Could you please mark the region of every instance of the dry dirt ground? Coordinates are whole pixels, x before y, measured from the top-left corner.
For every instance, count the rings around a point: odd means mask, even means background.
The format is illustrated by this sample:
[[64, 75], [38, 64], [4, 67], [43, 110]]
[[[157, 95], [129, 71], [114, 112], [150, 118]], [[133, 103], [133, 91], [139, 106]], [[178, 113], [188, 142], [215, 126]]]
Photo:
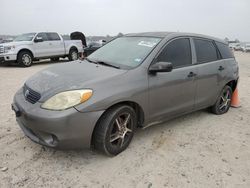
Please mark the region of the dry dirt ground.
[[236, 57], [240, 65], [240, 82], [239, 89], [242, 108], [232, 109], [225, 115], [217, 116], [209, 113], [205, 110], [196, 112], [144, 130], [138, 130], [129, 148], [118, 156], [110, 158], [90, 150], [78, 151], [59, 151], [43, 147], [34, 143], [25, 137], [15, 120], [15, 116], [10, 107], [14, 93], [21, 86], [27, 78], [36, 72], [51, 65], [50, 63], [37, 64], [29, 68], [21, 68], [14, 66], [8, 67], [0, 66], [0, 167], [8, 167], [0, 169], [0, 187], [93, 187], [112, 187], [116, 188], [131, 187], [155, 188], [162, 187], [195, 187], [199, 188], [206, 187], [238, 187], [250, 188], [250, 81], [250, 54], [237, 52]]

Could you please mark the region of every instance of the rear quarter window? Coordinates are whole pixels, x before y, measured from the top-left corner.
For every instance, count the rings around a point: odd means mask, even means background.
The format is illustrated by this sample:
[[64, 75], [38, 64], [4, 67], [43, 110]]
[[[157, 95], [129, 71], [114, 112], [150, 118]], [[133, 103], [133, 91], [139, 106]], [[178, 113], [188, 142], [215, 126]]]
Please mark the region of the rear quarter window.
[[218, 42], [215, 42], [218, 48], [223, 59], [234, 58], [234, 56], [228, 45]]
[[217, 50], [213, 42], [213, 41], [208, 40], [204, 39], [194, 39], [195, 48], [196, 52], [197, 60], [198, 63], [204, 63], [218, 60], [218, 55]]

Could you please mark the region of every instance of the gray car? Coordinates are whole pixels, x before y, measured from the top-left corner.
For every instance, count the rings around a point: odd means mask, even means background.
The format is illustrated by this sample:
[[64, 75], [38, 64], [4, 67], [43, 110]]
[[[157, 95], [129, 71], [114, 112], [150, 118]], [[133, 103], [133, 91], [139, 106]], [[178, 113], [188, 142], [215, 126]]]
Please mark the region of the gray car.
[[24, 133], [32, 140], [43, 145], [55, 148], [75, 148], [92, 147], [109, 155], [117, 155], [128, 147], [136, 129], [158, 124], [175, 117], [208, 107], [214, 114], [225, 114], [230, 107], [232, 93], [236, 88], [239, 76], [238, 65], [228, 46], [224, 41], [211, 37], [195, 34], [171, 32], [153, 32], [147, 33], [129, 34], [119, 38], [115, 39], [96, 51], [87, 58], [69, 63], [52, 66], [36, 74], [27, 80], [24, 85], [15, 95], [12, 108], [15, 112], [17, 121]]

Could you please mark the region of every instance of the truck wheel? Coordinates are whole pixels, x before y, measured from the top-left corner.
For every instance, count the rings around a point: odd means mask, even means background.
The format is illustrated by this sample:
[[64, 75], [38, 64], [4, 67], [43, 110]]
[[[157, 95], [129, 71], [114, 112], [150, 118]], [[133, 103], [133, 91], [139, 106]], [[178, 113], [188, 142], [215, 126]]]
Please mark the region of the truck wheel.
[[211, 108], [212, 113], [219, 115], [226, 113], [229, 109], [231, 105], [232, 92], [232, 88], [226, 85], [223, 89], [218, 98], [216, 102]]
[[55, 58], [51, 58], [51, 61], [59, 61], [60, 58], [58, 57], [53, 57]]
[[74, 61], [78, 59], [79, 57], [78, 50], [76, 49], [71, 49], [69, 52], [69, 56], [68, 57], [70, 61]]
[[102, 116], [99, 120], [94, 131], [93, 136], [93, 142], [94, 148], [108, 155], [112, 156], [116, 155], [120, 153], [126, 149], [130, 143], [133, 137], [135, 128], [136, 128], [136, 114], [133, 108], [129, 106], [125, 105], [119, 105], [107, 110]]
[[27, 51], [23, 51], [18, 54], [17, 61], [20, 66], [27, 67], [31, 66], [33, 62], [33, 58], [31, 53]]

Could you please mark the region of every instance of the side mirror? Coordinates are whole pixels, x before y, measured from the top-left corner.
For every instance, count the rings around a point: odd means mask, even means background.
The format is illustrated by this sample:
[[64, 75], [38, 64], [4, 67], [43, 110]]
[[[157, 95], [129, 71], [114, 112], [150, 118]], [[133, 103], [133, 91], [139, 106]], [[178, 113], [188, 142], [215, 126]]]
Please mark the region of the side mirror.
[[43, 42], [43, 38], [41, 37], [36, 37], [34, 41], [34, 42], [38, 43], [36, 42]]
[[172, 63], [168, 62], [158, 62], [150, 66], [149, 71], [149, 73], [154, 74], [156, 74], [158, 72], [171, 72], [173, 68], [173, 67]]

